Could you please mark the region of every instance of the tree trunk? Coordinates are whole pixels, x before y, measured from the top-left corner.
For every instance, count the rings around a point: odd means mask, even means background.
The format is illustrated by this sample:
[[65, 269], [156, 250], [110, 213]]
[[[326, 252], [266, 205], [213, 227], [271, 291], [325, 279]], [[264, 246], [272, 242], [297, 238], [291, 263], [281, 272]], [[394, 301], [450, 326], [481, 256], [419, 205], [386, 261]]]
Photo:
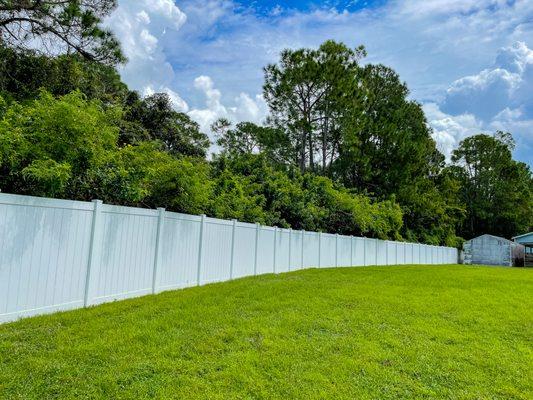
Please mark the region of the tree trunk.
[[314, 161], [313, 146], [313, 142], [312, 129], [309, 129], [309, 139], [308, 137], [309, 143], [309, 162], [310, 170], [313, 171], [314, 169]]
[[327, 159], [327, 137], [328, 123], [328, 119], [326, 116], [324, 123], [324, 125], [322, 129], [322, 166], [323, 174], [326, 175]]
[[300, 169], [303, 174], [305, 171], [305, 159], [306, 139], [306, 135], [307, 137], [305, 130], [303, 130], [301, 136], [300, 156], [299, 165], [300, 163]]

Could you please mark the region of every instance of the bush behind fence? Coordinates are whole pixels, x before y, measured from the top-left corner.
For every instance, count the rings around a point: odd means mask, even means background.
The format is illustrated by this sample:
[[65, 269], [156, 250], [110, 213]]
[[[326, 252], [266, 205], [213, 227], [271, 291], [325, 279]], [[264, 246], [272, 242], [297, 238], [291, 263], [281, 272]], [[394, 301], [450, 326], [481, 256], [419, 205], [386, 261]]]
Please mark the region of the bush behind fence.
[[0, 194], [0, 322], [15, 320], [20, 317], [76, 308], [168, 290], [268, 273], [279, 273], [314, 267], [318, 268], [348, 266], [411, 264], [448, 264], [458, 262], [458, 250], [452, 248], [278, 228], [253, 224], [168, 212], [163, 209], [154, 210], [108, 205], [100, 201], [84, 202], [4, 194]]

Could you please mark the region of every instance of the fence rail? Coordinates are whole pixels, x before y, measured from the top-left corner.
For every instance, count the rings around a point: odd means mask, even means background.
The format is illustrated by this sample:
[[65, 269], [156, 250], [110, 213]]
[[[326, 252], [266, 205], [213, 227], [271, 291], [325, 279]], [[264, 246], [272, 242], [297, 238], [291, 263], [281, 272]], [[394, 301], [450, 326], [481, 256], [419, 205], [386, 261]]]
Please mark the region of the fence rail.
[[163, 209], [154, 210], [108, 205], [100, 201], [84, 202], [4, 194], [0, 194], [0, 322], [15, 320], [21, 317], [83, 307], [110, 301], [259, 274], [285, 272], [314, 267], [322, 268], [329, 267], [404, 264], [438, 264], [457, 263], [458, 249], [420, 244], [398, 242], [278, 228], [227, 220], [168, 212]]

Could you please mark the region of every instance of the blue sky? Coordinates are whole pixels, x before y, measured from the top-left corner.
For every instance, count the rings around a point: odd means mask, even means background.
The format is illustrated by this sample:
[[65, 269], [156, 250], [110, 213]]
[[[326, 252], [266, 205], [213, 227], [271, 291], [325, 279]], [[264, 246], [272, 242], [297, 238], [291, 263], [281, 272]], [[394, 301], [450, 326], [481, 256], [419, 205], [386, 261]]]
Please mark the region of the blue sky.
[[315, 47], [329, 38], [342, 41], [351, 46], [365, 45], [369, 55], [365, 62], [380, 63], [393, 67], [411, 88], [411, 97], [422, 104], [440, 150], [448, 155], [459, 142], [469, 135], [501, 129], [512, 132], [517, 142], [515, 156], [533, 166], [533, 0], [394, 0], [356, 1], [346, 0], [312, 1], [268, 0], [264, 1], [208, 0], [119, 0], [119, 7], [107, 21], [119, 38], [130, 61], [121, 70], [124, 81], [145, 95], [162, 90], [170, 94], [176, 108], [186, 112], [206, 129], [216, 118], [225, 117], [234, 121], [249, 120], [259, 123], [264, 120], [268, 110], [261, 96], [264, 66], [277, 60], [283, 48]]

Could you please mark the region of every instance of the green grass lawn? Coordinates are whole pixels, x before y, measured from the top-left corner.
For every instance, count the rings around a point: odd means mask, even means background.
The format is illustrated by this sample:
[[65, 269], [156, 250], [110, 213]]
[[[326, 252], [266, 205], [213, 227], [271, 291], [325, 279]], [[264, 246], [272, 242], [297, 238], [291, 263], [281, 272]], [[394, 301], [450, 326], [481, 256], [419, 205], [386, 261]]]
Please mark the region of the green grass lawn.
[[533, 270], [489, 267], [445, 266], [401, 266], [310, 270], [278, 275], [266, 275], [108, 304], [88, 309], [28, 319], [0, 326], [0, 399], [374, 399], [533, 399]]

